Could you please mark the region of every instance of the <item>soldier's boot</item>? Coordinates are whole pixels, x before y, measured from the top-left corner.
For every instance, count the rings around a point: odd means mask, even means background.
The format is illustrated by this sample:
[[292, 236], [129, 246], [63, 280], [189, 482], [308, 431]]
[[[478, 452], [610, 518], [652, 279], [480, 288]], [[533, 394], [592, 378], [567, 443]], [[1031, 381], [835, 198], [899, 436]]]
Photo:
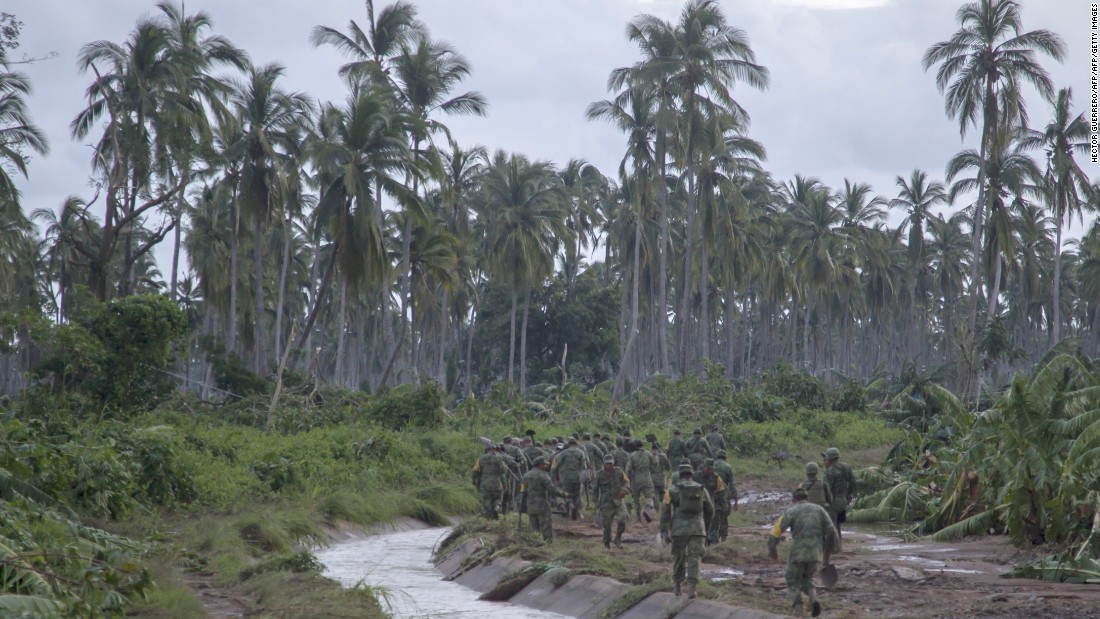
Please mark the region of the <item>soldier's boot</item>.
[[571, 507], [570, 514], [571, 519], [575, 521], [578, 520], [578, 508], [574, 503]]
[[678, 598], [681, 594], [681, 585], [682, 585], [681, 581], [675, 581], [674, 584], [674, 595]]
[[692, 599], [696, 598], [696, 594], [697, 584], [695, 581], [689, 580], [687, 583], [686, 591], [688, 599]]
[[616, 548], [622, 549], [622, 536], [625, 530], [626, 525], [625, 522], [620, 522], [617, 524], [616, 535], [614, 541]]
[[811, 617], [817, 617], [821, 614], [822, 610], [821, 603], [817, 600], [813, 598], [811, 609]]

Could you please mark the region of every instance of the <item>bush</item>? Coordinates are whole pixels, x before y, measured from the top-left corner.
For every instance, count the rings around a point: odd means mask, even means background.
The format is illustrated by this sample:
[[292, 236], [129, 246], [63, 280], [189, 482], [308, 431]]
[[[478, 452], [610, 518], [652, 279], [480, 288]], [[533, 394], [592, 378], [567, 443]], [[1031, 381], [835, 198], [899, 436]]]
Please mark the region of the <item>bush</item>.
[[422, 386], [402, 385], [394, 389], [375, 402], [370, 411], [370, 418], [388, 428], [399, 429], [409, 426], [429, 427], [441, 424], [444, 420], [443, 393], [433, 382]]
[[828, 390], [825, 384], [804, 370], [796, 369], [785, 361], [780, 361], [773, 369], [764, 376], [762, 385], [766, 393], [787, 399], [795, 406], [812, 409], [824, 409], [829, 405]]
[[866, 411], [867, 391], [863, 385], [858, 381], [849, 379], [844, 381], [833, 390], [832, 397], [832, 409], [836, 411], [848, 412], [851, 411]]

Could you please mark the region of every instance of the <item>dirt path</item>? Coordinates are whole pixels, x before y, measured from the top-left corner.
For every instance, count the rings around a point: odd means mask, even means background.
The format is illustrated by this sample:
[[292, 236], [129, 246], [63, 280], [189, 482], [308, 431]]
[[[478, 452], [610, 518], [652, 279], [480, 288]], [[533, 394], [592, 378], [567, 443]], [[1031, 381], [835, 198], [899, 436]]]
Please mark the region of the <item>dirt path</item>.
[[[1018, 553], [1003, 537], [982, 537], [948, 544], [923, 541], [907, 541], [895, 534], [871, 530], [845, 531], [843, 552], [834, 558], [840, 578], [835, 588], [819, 593], [827, 617], [916, 619], [980, 617], [1063, 619], [1100, 618], [1100, 587], [1051, 583], [1027, 579], [1007, 579], [1000, 576], [1010, 570]], [[709, 549], [703, 571], [720, 600], [776, 612], [785, 612], [784, 564], [766, 557], [766, 530], [788, 503], [786, 492], [745, 493], [737, 526], [731, 526], [729, 540]], [[643, 561], [644, 567], [636, 578], [641, 583], [670, 570], [668, 550], [659, 545], [656, 517], [652, 523], [631, 522], [624, 537], [624, 550], [611, 550]], [[596, 545], [602, 532], [589, 521], [570, 522], [555, 518], [558, 536], [591, 539]]]
[[207, 615], [213, 619], [232, 619], [251, 616], [252, 612], [247, 603], [246, 598], [233, 592], [220, 589], [214, 586], [209, 575], [198, 573], [187, 573], [182, 577], [181, 581], [195, 596], [199, 598]]

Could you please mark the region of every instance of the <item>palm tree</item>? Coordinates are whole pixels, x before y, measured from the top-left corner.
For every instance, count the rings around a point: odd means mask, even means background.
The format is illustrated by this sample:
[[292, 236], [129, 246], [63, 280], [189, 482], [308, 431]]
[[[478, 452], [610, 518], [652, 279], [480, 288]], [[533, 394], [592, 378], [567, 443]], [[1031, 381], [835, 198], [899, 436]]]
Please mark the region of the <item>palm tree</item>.
[[[1042, 53], [1060, 61], [1064, 55], [1064, 43], [1055, 33], [1045, 30], [1022, 32], [1019, 4], [1014, 0], [980, 0], [963, 5], [955, 15], [960, 27], [948, 40], [934, 44], [924, 54], [922, 64], [925, 70], [937, 64], [937, 87], [942, 92], [946, 91], [945, 108], [949, 117], [958, 119], [962, 136], [968, 128], [981, 122], [981, 133], [977, 157], [983, 160], [991, 149], [999, 126], [1027, 123], [1026, 106], [1021, 94], [1023, 82], [1030, 83], [1048, 100], [1053, 96], [1053, 87], [1048, 74], [1037, 61], [1037, 53]], [[979, 256], [985, 224], [988, 184], [980, 168], [975, 188], [978, 192], [972, 231], [972, 255]], [[974, 259], [970, 276], [970, 293], [973, 305], [969, 320], [969, 330], [974, 338], [978, 308], [977, 303], [980, 280], [980, 261]]]
[[18, 210], [19, 193], [14, 180], [10, 175], [10, 170], [15, 169], [25, 177], [27, 173], [25, 148], [44, 156], [49, 152], [48, 142], [44, 133], [33, 123], [28, 112], [25, 99], [31, 92], [30, 80], [26, 75], [8, 70], [8, 65], [0, 55], [0, 210]]
[[422, 32], [423, 27], [416, 19], [417, 9], [412, 3], [400, 0], [383, 8], [376, 17], [373, 0], [364, 0], [368, 18], [366, 31], [354, 20], [349, 20], [346, 34], [327, 26], [315, 26], [309, 38], [313, 46], [330, 45], [353, 59], [338, 70], [352, 85], [380, 84], [391, 84], [392, 77], [387, 69], [406, 45]]
[[958, 212], [946, 220], [938, 215], [933, 215], [927, 219], [928, 231], [927, 254], [931, 264], [932, 274], [938, 296], [942, 300], [944, 351], [946, 363], [950, 364], [954, 356], [955, 319], [957, 302], [964, 292], [967, 263], [971, 258], [963, 229], [967, 216], [964, 212]]
[[[450, 135], [445, 126], [433, 117], [436, 113], [484, 116], [487, 106], [484, 97], [476, 90], [453, 96], [451, 91], [470, 74], [470, 67], [465, 58], [444, 42], [432, 41], [425, 33], [418, 33], [409, 43], [402, 46], [400, 54], [392, 60], [392, 72], [397, 97], [409, 120], [409, 131], [414, 162], [410, 172], [413, 196], [419, 195], [421, 144], [430, 143], [434, 135], [441, 132]], [[382, 378], [382, 384], [385, 385], [408, 328], [407, 324], [411, 290], [410, 258], [413, 217], [405, 216], [404, 223], [401, 268], [402, 285], [401, 330]], [[415, 209], [410, 213], [423, 220], [424, 214], [417, 201], [406, 201], [402, 206]]]
[[263, 229], [273, 215], [281, 210], [287, 197], [289, 172], [283, 164], [282, 153], [293, 144], [294, 128], [301, 124], [311, 105], [305, 94], [286, 92], [277, 84], [285, 69], [273, 64], [262, 67], [251, 67], [244, 81], [234, 80], [229, 101], [241, 125], [241, 140], [232, 147], [241, 154], [240, 180], [242, 207], [252, 217], [253, 231], [254, 341], [253, 369], [258, 373], [266, 374], [268, 362], [265, 345], [268, 335], [265, 324], [263, 241]]
[[1086, 153], [1089, 149], [1089, 127], [1083, 112], [1075, 116], [1072, 112], [1072, 92], [1068, 87], [1059, 90], [1055, 99], [1053, 116], [1043, 131], [1030, 131], [1023, 142], [1025, 148], [1042, 146], [1047, 152], [1047, 164], [1045, 178], [1049, 191], [1048, 208], [1054, 213], [1055, 239], [1050, 342], [1055, 343], [1061, 339], [1061, 262], [1063, 229], [1067, 215], [1082, 218], [1083, 206], [1090, 189], [1089, 178], [1074, 158], [1075, 153]]
[[510, 335], [508, 381], [513, 384], [515, 361], [516, 312], [519, 293], [525, 295], [520, 351], [520, 393], [526, 389], [526, 341], [527, 319], [532, 288], [552, 273], [558, 243], [571, 242], [570, 232], [565, 225], [560, 186], [554, 169], [548, 162], [540, 161], [531, 162], [524, 156], [497, 151], [482, 183], [482, 200], [479, 206], [480, 215], [486, 225], [485, 238], [486, 269], [494, 278], [507, 283], [511, 291]]

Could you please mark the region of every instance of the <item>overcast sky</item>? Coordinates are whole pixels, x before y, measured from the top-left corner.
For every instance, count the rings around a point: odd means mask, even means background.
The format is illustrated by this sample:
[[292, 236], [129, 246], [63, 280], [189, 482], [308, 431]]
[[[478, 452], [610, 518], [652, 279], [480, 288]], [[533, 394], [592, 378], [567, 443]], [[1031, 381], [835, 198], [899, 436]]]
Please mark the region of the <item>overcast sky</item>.
[[[894, 197], [894, 179], [919, 167], [941, 180], [946, 161], [963, 147], [956, 122], [945, 117], [933, 72], [923, 72], [920, 62], [924, 50], [954, 33], [959, 0], [720, 0], [728, 22], [745, 30], [759, 61], [771, 71], [771, 87], [762, 93], [739, 84], [733, 95], [752, 115], [750, 134], [768, 148], [767, 168], [781, 181], [797, 173], [814, 176], [836, 188], [847, 178], [872, 184], [876, 192]], [[490, 103], [488, 117], [447, 119], [459, 143], [513, 151], [559, 163], [582, 157], [612, 176], [622, 156], [625, 138], [611, 127], [583, 119], [587, 104], [608, 97], [605, 80], [612, 69], [633, 63], [640, 57], [623, 33], [628, 20], [643, 12], [674, 20], [684, 4], [679, 0], [416, 0], [420, 16], [435, 38], [448, 41], [468, 59], [473, 74], [461, 88], [481, 91]], [[5, 0], [2, 8], [25, 22], [20, 47], [13, 57], [57, 54], [56, 58], [20, 67], [32, 77], [34, 92], [29, 103], [34, 120], [48, 133], [52, 154], [32, 161], [29, 180], [21, 182], [25, 210], [58, 206], [70, 193], [89, 198], [90, 146], [71, 140], [68, 125], [84, 104], [83, 91], [92, 78], [75, 69], [80, 46], [95, 40], [124, 41], [140, 17], [156, 11], [153, 0]], [[349, 20], [367, 22], [363, 0], [186, 0], [187, 11], [205, 10], [214, 20], [214, 30], [246, 50], [256, 64], [279, 63], [286, 67], [285, 87], [324, 101], [342, 101], [345, 91], [335, 72], [344, 59], [330, 48], [314, 49], [307, 40], [311, 29], [320, 24], [345, 29]], [[1022, 1], [1024, 28], [1053, 30], [1064, 39], [1068, 51], [1063, 64], [1042, 58], [1057, 87], [1072, 87], [1076, 111], [1087, 111], [1089, 88], [1089, 2], [1082, 0]], [[1043, 126], [1049, 115], [1049, 105], [1030, 93], [1032, 125]], [[1094, 179], [1100, 170], [1085, 156], [1080, 159]]]

